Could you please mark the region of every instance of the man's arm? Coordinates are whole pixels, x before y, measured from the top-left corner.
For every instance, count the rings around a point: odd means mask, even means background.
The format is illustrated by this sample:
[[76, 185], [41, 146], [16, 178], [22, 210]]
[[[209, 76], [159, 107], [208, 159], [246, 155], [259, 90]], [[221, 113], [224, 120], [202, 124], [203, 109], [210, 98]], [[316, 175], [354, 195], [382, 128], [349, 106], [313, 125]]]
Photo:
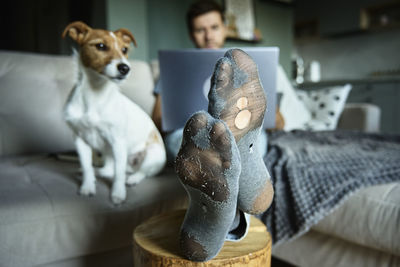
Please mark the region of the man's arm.
[[161, 127], [161, 120], [162, 116], [161, 105], [161, 95], [159, 94], [156, 95], [156, 100], [153, 108], [152, 115], [152, 119], [159, 131], [162, 132]]

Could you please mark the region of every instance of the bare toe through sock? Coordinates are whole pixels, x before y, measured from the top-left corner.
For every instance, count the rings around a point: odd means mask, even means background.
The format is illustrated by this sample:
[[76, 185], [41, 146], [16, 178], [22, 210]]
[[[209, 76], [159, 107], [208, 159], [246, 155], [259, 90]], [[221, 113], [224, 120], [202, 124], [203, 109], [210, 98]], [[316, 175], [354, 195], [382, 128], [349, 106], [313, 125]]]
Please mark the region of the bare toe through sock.
[[189, 119], [184, 129], [182, 144], [175, 163], [175, 168], [181, 181], [189, 195], [190, 202], [180, 233], [180, 244], [182, 253], [187, 259], [195, 261], [206, 261], [216, 256], [222, 247], [236, 214], [239, 175], [241, 171], [239, 153], [234, 138], [225, 123], [212, 117], [206, 112], [198, 112]]
[[273, 190], [270, 177], [259, 151], [258, 144], [258, 140], [263, 123], [264, 116], [266, 109], [266, 97], [262, 86], [259, 79], [258, 70], [256, 65], [252, 58], [243, 51], [239, 49], [231, 49], [225, 53], [224, 57], [217, 62], [211, 84], [211, 88], [209, 94], [209, 104], [208, 111], [215, 118], [223, 120], [228, 126], [235, 138], [238, 148], [240, 152], [242, 169], [240, 177], [239, 185], [238, 208], [245, 212], [253, 214], [258, 214], [264, 211], [270, 206], [273, 196]]

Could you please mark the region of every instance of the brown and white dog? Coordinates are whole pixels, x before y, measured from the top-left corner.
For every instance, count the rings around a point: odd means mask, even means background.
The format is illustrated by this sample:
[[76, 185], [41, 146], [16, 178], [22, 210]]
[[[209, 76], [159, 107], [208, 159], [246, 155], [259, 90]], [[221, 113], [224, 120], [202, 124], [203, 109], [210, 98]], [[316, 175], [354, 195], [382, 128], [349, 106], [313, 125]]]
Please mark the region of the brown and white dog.
[[[120, 29], [113, 32], [99, 29], [93, 29], [84, 23], [78, 21], [70, 24], [66, 27], [62, 35], [63, 39], [67, 35], [77, 42], [80, 48], [77, 56], [79, 73], [76, 83], [68, 99], [64, 109], [64, 118], [75, 134], [75, 142], [83, 173], [83, 182], [80, 188], [80, 195], [92, 195], [96, 194], [95, 175], [114, 179], [112, 187], [111, 198], [114, 204], [121, 204], [126, 198], [126, 185], [133, 185], [138, 183], [147, 176], [154, 175], [162, 169], [166, 161], [166, 152], [161, 136], [150, 117], [137, 105], [120, 93], [118, 83], [126, 79], [131, 70], [127, 57], [131, 42], [136, 43], [133, 35], [126, 29]], [[92, 151], [99, 151], [105, 159], [103, 168], [94, 169], [92, 163]]]

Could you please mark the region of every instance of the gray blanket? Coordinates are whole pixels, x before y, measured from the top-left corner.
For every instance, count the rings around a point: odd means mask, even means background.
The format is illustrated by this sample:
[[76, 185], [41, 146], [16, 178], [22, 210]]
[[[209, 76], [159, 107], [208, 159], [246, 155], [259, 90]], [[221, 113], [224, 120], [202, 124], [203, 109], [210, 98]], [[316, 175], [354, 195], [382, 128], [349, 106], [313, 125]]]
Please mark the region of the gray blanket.
[[294, 238], [302, 234], [341, 204], [354, 192], [365, 187], [378, 184], [400, 181], [400, 136], [387, 135], [340, 131], [318, 132], [294, 131], [289, 133], [277, 132], [270, 135], [268, 153], [264, 159], [271, 174], [275, 191], [274, 201], [268, 211], [259, 216], [266, 224], [271, 234], [274, 245]]

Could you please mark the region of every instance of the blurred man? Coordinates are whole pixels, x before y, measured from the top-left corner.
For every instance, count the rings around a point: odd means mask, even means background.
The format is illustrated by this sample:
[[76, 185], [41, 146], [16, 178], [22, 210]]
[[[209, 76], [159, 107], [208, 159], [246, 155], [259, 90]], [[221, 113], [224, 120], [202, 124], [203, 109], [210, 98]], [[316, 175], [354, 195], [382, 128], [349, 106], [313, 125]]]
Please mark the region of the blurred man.
[[188, 29], [191, 39], [197, 48], [217, 49], [223, 47], [225, 42], [226, 34], [226, 28], [224, 22], [224, 17], [223, 12], [220, 6], [213, 2], [206, 2], [202, 1], [196, 3], [191, 6], [187, 13], [187, 23]]
[[[191, 5], [188, 10], [186, 16], [186, 21], [190, 38], [196, 47], [200, 49], [218, 49], [223, 47], [226, 39], [226, 28], [224, 22], [224, 17], [223, 10], [220, 5], [212, 1], [198, 1]], [[161, 89], [158, 83], [153, 93], [156, 95], [156, 102], [152, 114], [152, 118], [159, 130], [162, 131], [161, 126], [161, 120], [162, 116], [161, 109]]]

